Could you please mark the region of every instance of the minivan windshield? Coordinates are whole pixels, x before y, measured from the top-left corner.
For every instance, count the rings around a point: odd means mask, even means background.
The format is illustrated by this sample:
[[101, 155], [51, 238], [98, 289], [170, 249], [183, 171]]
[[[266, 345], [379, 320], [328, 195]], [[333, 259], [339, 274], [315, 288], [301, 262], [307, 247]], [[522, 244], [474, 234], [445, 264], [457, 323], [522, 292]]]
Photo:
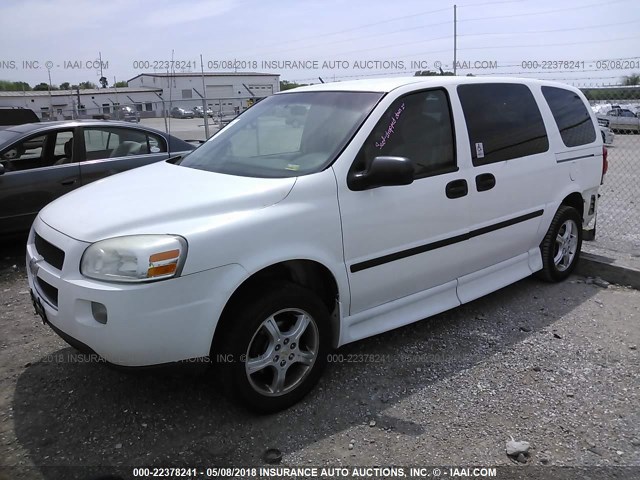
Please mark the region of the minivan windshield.
[[381, 98], [383, 93], [363, 92], [324, 91], [314, 92], [285, 93], [271, 96], [254, 105], [208, 141], [183, 159], [179, 165], [208, 171], [241, 176], [272, 178], [299, 176], [321, 171], [332, 162]]

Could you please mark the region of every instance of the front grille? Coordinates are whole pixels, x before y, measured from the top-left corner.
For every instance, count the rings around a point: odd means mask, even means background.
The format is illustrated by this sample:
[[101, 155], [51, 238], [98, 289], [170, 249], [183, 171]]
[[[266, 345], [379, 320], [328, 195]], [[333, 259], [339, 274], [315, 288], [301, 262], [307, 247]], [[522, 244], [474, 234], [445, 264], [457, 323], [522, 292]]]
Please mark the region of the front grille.
[[38, 253], [43, 257], [45, 261], [59, 270], [62, 270], [65, 257], [65, 252], [41, 237], [36, 232], [35, 237], [35, 246]]
[[40, 291], [46, 298], [49, 302], [57, 308], [58, 306], [58, 289], [42, 279], [36, 276], [36, 281]]

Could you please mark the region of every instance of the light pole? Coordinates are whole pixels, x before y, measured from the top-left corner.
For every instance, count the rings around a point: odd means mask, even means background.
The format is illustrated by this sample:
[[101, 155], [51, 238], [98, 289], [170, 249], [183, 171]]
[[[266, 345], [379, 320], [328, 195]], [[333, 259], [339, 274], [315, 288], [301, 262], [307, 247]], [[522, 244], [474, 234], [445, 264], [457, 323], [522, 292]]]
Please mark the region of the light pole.
[[456, 75], [457, 67], [457, 7], [458, 6], [454, 5], [454, 41], [453, 62], [453, 71], [454, 75]]
[[49, 114], [49, 118], [51, 121], [53, 113], [52, 96], [51, 91], [52, 89], [50, 68], [47, 68], [48, 74], [48, 78], [49, 82], [48, 87], [49, 96], [50, 104], [49, 109], [50, 107]]

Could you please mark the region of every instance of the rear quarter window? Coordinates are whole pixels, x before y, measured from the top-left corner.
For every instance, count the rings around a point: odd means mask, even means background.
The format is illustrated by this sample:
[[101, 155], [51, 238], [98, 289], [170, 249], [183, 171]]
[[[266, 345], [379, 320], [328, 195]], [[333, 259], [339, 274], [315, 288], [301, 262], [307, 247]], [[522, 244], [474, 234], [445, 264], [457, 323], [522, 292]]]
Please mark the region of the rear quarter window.
[[542, 86], [542, 92], [550, 108], [561, 135], [564, 144], [568, 147], [573, 147], [593, 143], [596, 138], [596, 133], [593, 122], [583, 101], [577, 93], [563, 88]]
[[40, 120], [35, 113], [31, 109], [19, 108], [14, 109], [10, 108], [0, 108], [0, 126], [8, 126], [39, 122]]
[[547, 151], [549, 147], [548, 137], [540, 111], [531, 91], [526, 85], [501, 83], [459, 85], [457, 89], [468, 130], [473, 165], [477, 166], [537, 154]]

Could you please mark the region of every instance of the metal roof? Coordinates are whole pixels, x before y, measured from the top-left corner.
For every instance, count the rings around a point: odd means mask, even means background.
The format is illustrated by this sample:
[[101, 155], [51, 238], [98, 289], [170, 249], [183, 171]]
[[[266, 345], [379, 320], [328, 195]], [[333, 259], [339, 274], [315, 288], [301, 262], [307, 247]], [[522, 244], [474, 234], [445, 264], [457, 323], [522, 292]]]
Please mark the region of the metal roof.
[[127, 81], [131, 81], [141, 76], [160, 77], [196, 77], [200, 78], [204, 75], [206, 77], [214, 77], [237, 76], [258, 76], [279, 77], [280, 74], [254, 72], [204, 72], [204, 74], [199, 72], [185, 73], [181, 72], [171, 73], [157, 73], [141, 73], [130, 79]]
[[[107, 94], [112, 95], [119, 94], [142, 93], [162, 92], [162, 88], [150, 87], [125, 87], [117, 88], [109, 87], [111, 88], [87, 89], [79, 89], [80, 95], [103, 95]], [[39, 91], [30, 90], [28, 91], [0, 91], [0, 97], [47, 97], [51, 94], [52, 97], [59, 96], [77, 96], [77, 90], [63, 90]]]

